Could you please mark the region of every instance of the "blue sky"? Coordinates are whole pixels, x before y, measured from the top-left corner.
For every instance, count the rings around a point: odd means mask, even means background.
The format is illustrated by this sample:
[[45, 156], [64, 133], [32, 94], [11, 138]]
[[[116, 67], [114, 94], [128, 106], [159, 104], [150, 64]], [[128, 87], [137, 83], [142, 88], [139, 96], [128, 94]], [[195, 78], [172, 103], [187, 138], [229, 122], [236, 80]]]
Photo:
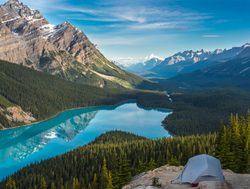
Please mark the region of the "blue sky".
[[52, 24], [58, 24], [64, 21], [69, 21], [86, 33], [92, 42], [96, 44], [106, 57], [110, 59], [122, 59], [126, 60], [128, 56], [131, 61], [138, 60], [152, 53], [164, 57], [183, 50], [192, 49], [196, 50], [204, 48], [210, 50], [217, 48], [229, 48], [233, 46], [239, 46], [250, 41], [250, 0], [23, 0], [24, 3], [41, 12]]

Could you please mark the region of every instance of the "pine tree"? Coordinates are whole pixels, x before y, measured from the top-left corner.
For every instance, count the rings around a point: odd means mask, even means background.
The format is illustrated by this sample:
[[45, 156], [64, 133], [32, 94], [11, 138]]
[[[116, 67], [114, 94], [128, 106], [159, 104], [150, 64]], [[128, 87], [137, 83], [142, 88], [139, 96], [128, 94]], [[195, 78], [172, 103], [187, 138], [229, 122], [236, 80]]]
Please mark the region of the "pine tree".
[[151, 159], [148, 164], [148, 170], [152, 170], [156, 168], [156, 165], [155, 160]]
[[97, 176], [98, 175], [94, 174], [94, 177], [90, 187], [90, 189], [97, 189]]
[[47, 185], [46, 181], [44, 177], [41, 177], [40, 184], [40, 189], [47, 189]]
[[105, 160], [104, 158], [102, 167], [101, 171], [100, 182], [100, 188], [103, 189], [107, 189], [109, 176], [108, 173], [107, 165], [106, 162], [106, 158]]
[[109, 172], [108, 177], [108, 182], [107, 189], [113, 189], [112, 176], [111, 172]]
[[5, 185], [5, 189], [16, 189], [17, 188], [16, 185], [15, 180], [11, 177], [9, 177]]
[[129, 161], [125, 158], [126, 159], [122, 159], [120, 163], [120, 166], [118, 175], [119, 179], [119, 183], [117, 183], [118, 187], [120, 188], [126, 184], [127, 184], [128, 180], [129, 182], [132, 177], [131, 173], [131, 169]]
[[53, 181], [50, 187], [50, 189], [56, 189], [56, 187]]
[[136, 172], [138, 173], [136, 174], [141, 173], [142, 173], [146, 171], [146, 167], [144, 163], [140, 160], [139, 159], [138, 167]]
[[74, 177], [73, 179], [72, 188], [73, 189], [79, 189], [80, 187], [80, 185], [78, 179]]

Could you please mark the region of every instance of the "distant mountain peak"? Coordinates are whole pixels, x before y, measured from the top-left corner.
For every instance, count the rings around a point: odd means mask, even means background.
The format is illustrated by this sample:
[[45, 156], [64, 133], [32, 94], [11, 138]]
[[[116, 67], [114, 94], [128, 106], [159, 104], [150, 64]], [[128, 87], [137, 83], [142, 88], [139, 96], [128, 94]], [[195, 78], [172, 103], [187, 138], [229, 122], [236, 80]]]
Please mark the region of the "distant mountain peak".
[[0, 14], [0, 21], [3, 23], [8, 23], [23, 19], [30, 22], [34, 21], [43, 20], [45, 21], [45, 19], [40, 13], [38, 10], [33, 10], [28, 7], [21, 2], [17, 0], [9, 0], [4, 4], [0, 6], [2, 12]]
[[245, 44], [241, 47], [246, 48], [250, 47], [250, 43], [247, 43]]
[[224, 50], [222, 49], [215, 49], [213, 52], [213, 54], [218, 54], [223, 53]]
[[20, 4], [22, 3], [18, 0], [9, 0], [4, 4]]
[[161, 61], [164, 60], [164, 59], [158, 56], [153, 53], [149, 54], [151, 55], [145, 57], [144, 62], [154, 59], [157, 59]]

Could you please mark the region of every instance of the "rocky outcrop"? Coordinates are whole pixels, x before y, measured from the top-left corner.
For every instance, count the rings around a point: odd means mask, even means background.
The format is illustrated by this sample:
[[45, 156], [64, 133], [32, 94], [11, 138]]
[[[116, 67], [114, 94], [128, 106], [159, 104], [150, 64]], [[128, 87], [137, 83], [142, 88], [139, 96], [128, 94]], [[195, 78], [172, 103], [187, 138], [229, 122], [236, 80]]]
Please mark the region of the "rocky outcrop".
[[[5, 120], [5, 124], [7, 124], [7, 126], [14, 125], [14, 126], [20, 124], [29, 124], [35, 121], [37, 121], [36, 120], [30, 112], [26, 112], [19, 106], [1, 107], [0, 105], [0, 112], [1, 118], [0, 122], [1, 121]], [[6, 126], [6, 125], [0, 123], [0, 130], [5, 128]]]
[[21, 107], [17, 106], [12, 106], [14, 107], [8, 107], [6, 110], [7, 114], [6, 116], [8, 120], [12, 122], [16, 122], [28, 124], [32, 122], [36, 121], [36, 120], [30, 112], [25, 112]]
[[[76, 81], [102, 87], [106, 86], [109, 83], [113, 83], [116, 85], [121, 85], [124, 87], [123, 82], [114, 82], [106, 79], [105, 76], [111, 76], [123, 81], [128, 80], [131, 85], [134, 86], [142, 80], [140, 78], [129, 74], [119, 68], [105, 58], [95, 46], [95, 45], [91, 43], [85, 34], [68, 22], [65, 22], [56, 26], [52, 25], [36, 10], [32, 10], [27, 6], [17, 0], [10, 0], [1, 6], [0, 7], [0, 59], [32, 68], [39, 71], [47, 72], [51, 74], [59, 76], [72, 81]], [[101, 74], [96, 74], [96, 72]]]
[[[123, 189], [160, 189], [158, 188], [167, 189], [187, 189], [192, 188], [207, 189], [245, 189], [249, 188], [250, 184], [250, 174], [236, 174], [229, 170], [224, 170], [223, 173], [225, 177], [225, 182], [207, 181], [201, 182], [198, 187], [191, 187], [190, 185], [186, 184], [181, 185], [179, 184], [172, 184], [171, 181], [175, 179], [179, 174], [183, 168], [184, 167], [178, 167], [166, 165], [156, 169], [155, 170], [146, 172], [134, 177], [130, 183], [122, 188]], [[156, 180], [155, 185], [159, 185], [157, 186], [152, 186], [153, 184], [153, 180]]]

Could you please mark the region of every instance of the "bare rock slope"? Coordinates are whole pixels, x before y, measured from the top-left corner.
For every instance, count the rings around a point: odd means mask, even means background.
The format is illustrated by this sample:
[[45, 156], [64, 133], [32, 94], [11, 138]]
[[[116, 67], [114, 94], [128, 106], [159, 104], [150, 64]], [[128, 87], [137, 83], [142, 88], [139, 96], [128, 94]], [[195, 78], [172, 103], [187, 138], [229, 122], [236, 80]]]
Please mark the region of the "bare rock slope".
[[[201, 182], [198, 187], [192, 187], [189, 185], [171, 184], [171, 181], [175, 179], [179, 174], [183, 168], [184, 167], [180, 167], [170, 166], [166, 165], [149, 172], [143, 173], [133, 178], [133, 180], [127, 185], [122, 188], [125, 189], [155, 189], [159, 188], [166, 189], [187, 189], [192, 188], [207, 189], [249, 189], [250, 187], [250, 174], [236, 174], [229, 170], [224, 170], [223, 173], [225, 177], [226, 181], [225, 183], [213, 182]], [[154, 178], [159, 178], [159, 184], [162, 186], [152, 186], [152, 182]]]
[[50, 24], [40, 13], [39, 11], [30, 9], [30, 8], [17, 0], [10, 0], [0, 6], [0, 59], [32, 68], [36, 70], [46, 72], [54, 75], [58, 75], [68, 80], [80, 82], [102, 87], [115, 85], [119, 85], [128, 88], [132, 88], [142, 81], [142, 79], [134, 75], [127, 73], [106, 59], [100, 52], [95, 45], [91, 43], [85, 34], [68, 22], [63, 23], [55, 26]]

